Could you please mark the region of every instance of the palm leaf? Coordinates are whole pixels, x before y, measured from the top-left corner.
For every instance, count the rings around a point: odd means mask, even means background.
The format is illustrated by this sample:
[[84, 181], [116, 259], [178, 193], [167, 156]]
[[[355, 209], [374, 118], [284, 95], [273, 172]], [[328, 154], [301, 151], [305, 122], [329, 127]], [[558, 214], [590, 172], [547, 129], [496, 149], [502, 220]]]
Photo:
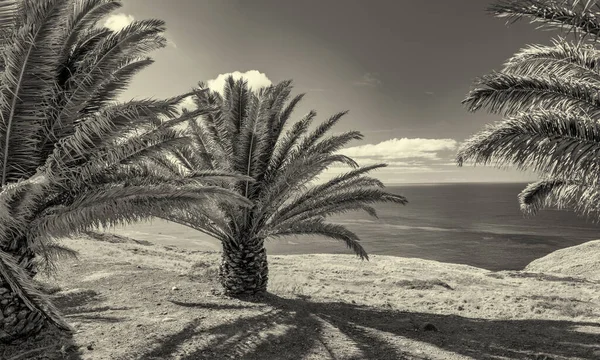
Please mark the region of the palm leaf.
[[294, 235], [319, 235], [338, 240], [343, 241], [347, 247], [356, 253], [362, 260], [368, 260], [368, 255], [360, 243], [357, 235], [342, 225], [326, 223], [321, 219], [316, 220], [311, 220], [288, 225], [289, 226], [281, 226], [276, 228], [267, 235], [274, 237]]
[[61, 22], [66, 6], [63, 0], [41, 0], [29, 8], [27, 17], [29, 21], [20, 28], [10, 46], [4, 49], [4, 64], [5, 68], [0, 77], [0, 82], [3, 87], [0, 93], [0, 150], [2, 155], [0, 161], [0, 185], [32, 175], [41, 161], [38, 151], [39, 135], [45, 120], [44, 113], [39, 104], [49, 98], [53, 89], [54, 71], [58, 65], [58, 58], [53, 46], [60, 34], [56, 24]]
[[600, 34], [600, 23], [593, 9], [598, 7], [595, 1], [587, 0], [569, 0], [565, 1], [541, 0], [506, 0], [502, 1], [497, 1], [487, 9], [498, 18], [505, 18], [510, 22], [515, 22], [528, 17], [532, 23], [538, 23], [541, 27], [567, 29], [576, 33], [581, 33], [585, 36], [590, 36], [597, 38]]
[[48, 299], [46, 295], [37, 290], [34, 284], [30, 278], [13, 259], [10, 255], [4, 252], [0, 248], [0, 275], [10, 288], [23, 302], [30, 310], [38, 313], [42, 316], [47, 319], [49, 323], [62, 330], [69, 331], [73, 330], [68, 324], [63, 321], [59, 312]]
[[542, 76], [549, 75], [560, 78], [567, 78], [576, 77], [578, 80], [591, 82], [597, 85], [600, 83], [600, 66], [599, 61], [600, 53], [590, 44], [576, 44], [569, 42], [564, 39], [553, 40], [553, 46], [534, 45], [530, 45], [521, 50], [507, 61], [504, 66], [503, 72], [511, 75], [528, 76]]
[[595, 118], [600, 112], [600, 99], [595, 88], [589, 84], [576, 78], [567, 79], [550, 76], [521, 76], [495, 72], [480, 79], [476, 84], [476, 88], [471, 91], [463, 103], [469, 111], [473, 112], [485, 107], [489, 111], [504, 116], [511, 116], [523, 111], [528, 111], [534, 108], [558, 109], [567, 112], [584, 112]]
[[460, 166], [467, 161], [477, 164], [485, 164], [492, 163], [497, 166], [515, 165], [520, 169], [530, 169], [540, 173], [546, 174], [551, 177], [559, 177], [564, 174], [581, 175], [581, 179], [596, 185], [598, 181], [595, 175], [600, 168], [600, 125], [590, 118], [560, 111], [546, 111], [538, 110], [491, 125], [485, 130], [475, 135], [463, 143], [457, 155], [457, 162]]

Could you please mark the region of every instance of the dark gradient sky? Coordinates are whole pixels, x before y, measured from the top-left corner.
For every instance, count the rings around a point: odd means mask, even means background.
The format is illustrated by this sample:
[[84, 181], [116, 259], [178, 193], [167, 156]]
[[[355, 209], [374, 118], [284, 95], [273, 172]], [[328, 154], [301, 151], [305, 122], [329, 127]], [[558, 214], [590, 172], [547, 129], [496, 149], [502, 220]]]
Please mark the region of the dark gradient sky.
[[296, 113], [298, 118], [313, 107], [322, 118], [347, 108], [351, 111], [335, 131], [361, 130], [367, 137], [354, 146], [373, 145], [348, 150], [348, 154], [355, 156], [364, 163], [383, 160], [394, 165], [376, 174], [387, 183], [467, 181], [520, 181], [533, 179], [532, 175], [481, 167], [460, 169], [451, 164], [457, 144], [486, 124], [501, 119], [484, 113], [468, 114], [460, 103], [470, 88], [474, 78], [499, 68], [506, 59], [526, 44], [547, 43], [557, 34], [535, 30], [531, 24], [519, 23], [507, 27], [504, 22], [485, 13], [488, 2], [480, 0], [224, 0], [125, 0], [125, 5], [119, 12], [137, 19], [160, 18], [167, 22], [170, 46], [154, 54], [155, 64], [137, 77], [125, 97], [171, 96], [189, 90], [199, 81], [214, 79], [219, 75], [237, 71], [258, 70], [274, 83], [290, 78], [294, 80], [296, 91], [309, 93]]

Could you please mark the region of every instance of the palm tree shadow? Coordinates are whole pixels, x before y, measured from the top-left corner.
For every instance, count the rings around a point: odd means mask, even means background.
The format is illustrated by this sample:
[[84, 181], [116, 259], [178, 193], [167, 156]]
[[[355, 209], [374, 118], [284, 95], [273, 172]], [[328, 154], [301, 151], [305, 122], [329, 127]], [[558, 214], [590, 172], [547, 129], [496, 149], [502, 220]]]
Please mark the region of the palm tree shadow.
[[[157, 340], [158, 346], [139, 360], [167, 358], [184, 343], [194, 343], [193, 349], [180, 359], [228, 359], [233, 358], [247, 360], [270, 359], [296, 359], [312, 355], [329, 354], [330, 359], [426, 359], [425, 354], [412, 351], [410, 346], [398, 345], [418, 342], [420, 348], [425, 347], [446, 355], [457, 354], [482, 359], [505, 357], [523, 359], [540, 355], [556, 358], [577, 356], [584, 359], [593, 359], [600, 347], [598, 340], [599, 324], [567, 321], [535, 320], [493, 320], [468, 318], [456, 315], [447, 315], [389, 310], [339, 302], [316, 302], [305, 299], [286, 299], [269, 293], [261, 299], [248, 302], [263, 305], [269, 305], [270, 310], [257, 315], [247, 316], [211, 327], [202, 326], [202, 319], [192, 320], [184, 330]], [[211, 308], [214, 304], [190, 303], [178, 303], [178, 305]], [[589, 332], [576, 331], [578, 327], [586, 327], [594, 330]]]

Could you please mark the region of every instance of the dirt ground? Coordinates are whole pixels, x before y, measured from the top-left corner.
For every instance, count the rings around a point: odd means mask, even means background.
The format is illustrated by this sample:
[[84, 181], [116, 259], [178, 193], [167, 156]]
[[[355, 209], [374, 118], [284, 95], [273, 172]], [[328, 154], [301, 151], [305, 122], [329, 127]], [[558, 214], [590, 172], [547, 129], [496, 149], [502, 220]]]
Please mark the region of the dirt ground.
[[415, 259], [375, 256], [367, 263], [348, 255], [308, 255], [270, 256], [270, 292], [265, 298], [242, 301], [221, 296], [217, 281], [218, 253], [184, 250], [105, 235], [102, 240], [76, 239], [65, 241], [66, 245], [80, 252], [79, 260], [66, 261], [55, 279], [39, 278], [76, 331], [71, 337], [49, 331], [25, 343], [0, 349], [0, 359], [87, 359], [91, 360], [162, 359], [326, 360], [393, 359], [600, 359], [600, 282], [579, 277], [551, 275], [528, 272], [493, 272], [467, 266]]

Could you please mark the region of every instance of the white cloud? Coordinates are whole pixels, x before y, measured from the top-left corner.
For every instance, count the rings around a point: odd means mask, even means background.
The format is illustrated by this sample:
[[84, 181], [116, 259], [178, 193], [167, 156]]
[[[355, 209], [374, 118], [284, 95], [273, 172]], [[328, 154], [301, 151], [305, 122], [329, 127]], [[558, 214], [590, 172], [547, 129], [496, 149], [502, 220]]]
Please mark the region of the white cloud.
[[117, 13], [119, 14], [114, 14], [109, 16], [103, 25], [107, 28], [114, 31], [118, 31], [122, 29], [130, 24], [135, 20], [133, 16], [127, 14], [121, 13]]
[[196, 109], [196, 107], [195, 102], [194, 102], [192, 97], [187, 97], [180, 103], [179, 107], [180, 111], [182, 109], [192, 110]]
[[356, 81], [354, 84], [358, 86], [365, 86], [374, 87], [378, 86], [382, 84], [382, 82], [379, 78], [379, 74], [377, 73], [365, 73], [360, 80]]
[[218, 92], [222, 94], [226, 80], [230, 75], [236, 80], [243, 77], [248, 83], [249, 87], [255, 90], [272, 85], [271, 81], [265, 74], [260, 72], [257, 70], [250, 70], [245, 72], [235, 71], [230, 73], [220, 74], [214, 79], [208, 80], [207, 84], [210, 89]]
[[416, 159], [439, 160], [438, 152], [452, 151], [457, 148], [458, 142], [452, 139], [434, 139], [412, 138], [404, 138], [398, 139], [394, 138], [377, 144], [369, 144], [343, 149], [339, 152], [353, 158], [359, 163], [363, 163], [383, 161], [396, 161], [400, 159]]

